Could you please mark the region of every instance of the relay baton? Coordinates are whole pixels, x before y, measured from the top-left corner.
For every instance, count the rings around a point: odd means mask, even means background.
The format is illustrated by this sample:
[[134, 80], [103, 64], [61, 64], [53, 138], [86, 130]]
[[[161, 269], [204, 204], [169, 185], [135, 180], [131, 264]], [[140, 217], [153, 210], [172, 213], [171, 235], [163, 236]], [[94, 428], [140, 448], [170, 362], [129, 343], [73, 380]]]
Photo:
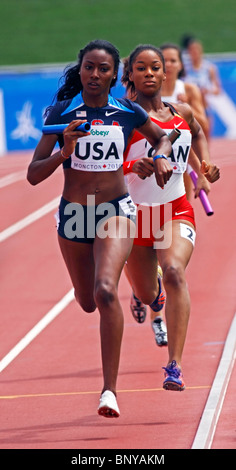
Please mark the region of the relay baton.
[[[43, 134], [62, 134], [64, 130], [68, 125], [69, 124], [56, 124], [52, 125], [44, 125], [42, 129]], [[91, 127], [91, 126], [89, 122], [85, 122], [83, 123], [74, 129], [74, 131], [89, 132]]]
[[[208, 197], [206, 193], [202, 188], [199, 193], [199, 197], [203, 206], [204, 209], [207, 215], [209, 216], [214, 214], [214, 212], [210, 204]], [[195, 187], [196, 188], [197, 181], [198, 177], [196, 173], [191, 167], [190, 165], [188, 166], [192, 169], [191, 170], [189, 173]]]
[[170, 133], [169, 135], [168, 133], [168, 138], [170, 141], [172, 145], [177, 139], [178, 139], [181, 134], [181, 132], [178, 128], [174, 128]]

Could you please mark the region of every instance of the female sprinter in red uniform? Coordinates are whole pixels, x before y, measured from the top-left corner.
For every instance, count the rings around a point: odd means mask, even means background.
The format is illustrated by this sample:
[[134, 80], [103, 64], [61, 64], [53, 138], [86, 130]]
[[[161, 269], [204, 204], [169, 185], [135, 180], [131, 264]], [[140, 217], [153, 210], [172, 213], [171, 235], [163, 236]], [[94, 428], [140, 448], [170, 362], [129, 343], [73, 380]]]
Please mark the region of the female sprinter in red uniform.
[[[124, 166], [124, 172], [132, 170], [127, 176], [129, 191], [134, 201], [138, 206], [137, 233], [132, 251], [128, 259], [127, 265], [128, 275], [135, 294], [143, 303], [148, 304], [153, 296], [152, 291], [156, 289], [155, 274], [157, 270], [157, 258], [163, 272], [163, 280], [166, 293], [166, 305], [165, 312], [167, 324], [169, 357], [165, 372], [163, 387], [168, 390], [184, 390], [185, 386], [181, 370], [181, 363], [190, 312], [190, 299], [185, 276], [185, 269], [192, 255], [195, 239], [195, 223], [193, 209], [186, 197], [183, 176], [187, 164], [187, 160], [191, 145], [201, 161], [205, 160], [204, 167], [204, 174], [211, 183], [219, 179], [219, 169], [209, 162], [208, 146], [203, 131], [194, 117], [190, 107], [186, 104], [178, 104], [172, 105], [162, 102], [161, 95], [161, 87], [165, 77], [165, 68], [163, 56], [160, 50], [153, 46], [147, 45], [140, 45], [132, 52], [127, 61], [123, 76], [123, 82], [127, 87], [128, 94], [147, 111], [153, 122], [157, 123], [168, 134], [177, 127], [182, 133], [173, 145], [173, 151], [168, 159], [173, 169], [173, 174], [163, 189], [157, 186], [152, 174], [152, 165], [159, 158], [167, 158], [166, 155], [155, 156], [152, 148], [139, 132], [135, 132], [127, 150], [127, 162]], [[150, 232], [147, 236], [148, 212], [150, 221]], [[140, 223], [139, 213], [144, 219], [144, 224]], [[143, 181], [139, 176], [146, 177]]]
[[[170, 43], [166, 43], [160, 46], [165, 62], [165, 79], [162, 83], [162, 92], [161, 90], [162, 101], [174, 104], [180, 102], [184, 102], [189, 104], [195, 117], [201, 126], [207, 139], [208, 123], [204, 107], [200, 90], [195, 84], [184, 82], [182, 78], [184, 75], [184, 65], [182, 59], [181, 50], [178, 45]], [[191, 201], [193, 190], [193, 184], [188, 173], [193, 168], [198, 176], [196, 188], [194, 188], [195, 198], [199, 195], [200, 190], [204, 189], [207, 195], [210, 190], [210, 184], [201, 171], [201, 163], [191, 147], [189, 155], [187, 169], [183, 174], [187, 200]], [[163, 317], [164, 295], [164, 294], [160, 298], [160, 307], [159, 311], [153, 311], [150, 307], [150, 315], [152, 328], [154, 332], [156, 342], [158, 346], [166, 346], [168, 341], [166, 327]], [[147, 311], [147, 307], [138, 299], [132, 294], [131, 299], [131, 310], [134, 317], [140, 324], [145, 320]], [[159, 266], [159, 278], [161, 283], [161, 269]], [[161, 299], [163, 302], [161, 305]]]
[[[58, 237], [60, 248], [74, 287], [76, 299], [86, 312], [91, 312], [98, 308], [100, 315], [100, 327], [103, 373], [104, 382], [98, 410], [99, 414], [108, 417], [118, 417], [120, 413], [116, 399], [116, 388], [123, 328], [123, 313], [118, 297], [117, 290], [121, 272], [131, 250], [135, 231], [135, 206], [127, 193], [122, 166], [124, 153], [130, 133], [137, 127], [156, 149], [156, 153], [171, 154], [171, 146], [166, 135], [157, 125], [153, 123], [146, 112], [137, 104], [126, 99], [116, 100], [110, 95], [110, 89], [116, 82], [120, 59], [117, 49], [107, 41], [95, 40], [80, 51], [78, 64], [68, 69], [65, 76], [65, 82], [56, 95], [56, 103], [49, 111], [45, 125], [67, 124], [63, 134], [43, 135], [36, 149], [28, 170], [28, 181], [34, 185], [48, 178], [62, 163], [64, 168], [64, 187], [59, 209]], [[167, 162], [157, 160], [156, 169], [157, 181], [162, 187], [172, 174], [171, 166]], [[75, 130], [85, 119], [91, 123], [90, 133], [85, 133]], [[52, 153], [58, 140], [61, 150]], [[155, 291], [153, 298], [157, 295]]]

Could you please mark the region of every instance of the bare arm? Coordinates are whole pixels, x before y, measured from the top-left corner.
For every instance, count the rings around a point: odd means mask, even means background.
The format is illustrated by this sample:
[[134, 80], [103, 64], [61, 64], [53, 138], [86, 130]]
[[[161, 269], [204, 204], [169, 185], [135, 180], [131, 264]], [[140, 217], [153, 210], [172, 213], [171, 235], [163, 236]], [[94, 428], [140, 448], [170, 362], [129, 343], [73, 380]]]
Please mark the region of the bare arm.
[[61, 164], [68, 157], [73, 153], [78, 138], [87, 134], [79, 131], [74, 131], [74, 128], [86, 121], [77, 120], [73, 121], [68, 125], [63, 133], [64, 141], [63, 153], [65, 157], [63, 158], [61, 151], [57, 151], [56, 153], [52, 154], [52, 152], [55, 146], [57, 141], [57, 137], [55, 134], [49, 135], [42, 135], [41, 139], [38, 144], [36, 148], [34, 153], [33, 158], [28, 168], [27, 177], [28, 181], [33, 185], [37, 184], [49, 177]]
[[199, 196], [199, 193], [202, 188], [207, 194], [208, 194], [210, 190], [210, 185], [203, 173], [201, 171], [201, 166], [200, 162], [198, 158], [194, 152], [191, 148], [188, 161], [193, 170], [195, 171], [198, 177], [196, 186], [194, 189], [194, 194], [195, 198]]
[[196, 85], [188, 83], [185, 83], [185, 87], [187, 98], [187, 102], [190, 106], [192, 109], [194, 116], [201, 126], [206, 136], [209, 132], [209, 126], [203, 102], [202, 95], [200, 90]]
[[210, 69], [210, 79], [212, 83], [213, 88], [212, 91], [213, 94], [219, 94], [221, 91], [221, 85], [220, 80], [218, 75], [217, 70], [213, 64]]
[[[207, 142], [206, 138], [202, 129], [195, 119], [193, 120], [197, 122], [192, 125], [194, 126], [190, 126], [193, 135], [192, 146], [194, 151], [198, 157], [201, 163], [201, 171], [210, 183], [212, 183], [218, 180], [220, 176], [220, 172], [218, 167], [214, 164], [210, 162], [210, 158], [208, 148]], [[195, 126], [197, 124], [198, 128], [195, 134]]]
[[28, 168], [27, 177], [30, 184], [35, 185], [39, 183], [44, 180], [51, 175], [62, 162], [63, 160], [59, 151], [51, 155], [57, 140], [57, 136], [53, 135], [44, 136], [43, 134], [36, 148], [34, 153], [33, 158]]
[[[167, 158], [171, 153], [172, 147], [167, 135], [158, 125], [153, 122], [149, 117], [144, 125], [138, 129], [140, 133], [142, 133], [156, 151], [156, 155], [166, 155]], [[172, 168], [167, 159], [163, 158], [157, 158], [153, 163], [156, 180], [158, 185], [163, 188], [170, 178], [173, 172]]]
[[190, 128], [192, 135], [192, 147], [202, 165], [201, 170], [205, 177], [212, 183], [219, 179], [220, 175], [219, 168], [215, 164], [211, 163], [210, 158], [207, 140], [201, 127], [197, 120], [195, 119], [192, 111], [189, 105], [185, 104], [179, 104], [174, 106], [184, 118], [187, 122]]

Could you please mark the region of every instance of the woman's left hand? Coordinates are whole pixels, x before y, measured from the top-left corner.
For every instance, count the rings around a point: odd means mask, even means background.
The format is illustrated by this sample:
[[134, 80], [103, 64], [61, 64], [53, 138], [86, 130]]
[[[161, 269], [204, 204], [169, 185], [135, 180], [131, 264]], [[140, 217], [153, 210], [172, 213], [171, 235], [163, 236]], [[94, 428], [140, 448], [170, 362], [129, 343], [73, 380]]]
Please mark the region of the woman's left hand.
[[170, 164], [167, 159], [163, 158], [159, 158], [154, 161], [154, 169], [157, 185], [164, 189], [164, 186], [168, 181], [172, 175], [173, 171], [173, 170]]

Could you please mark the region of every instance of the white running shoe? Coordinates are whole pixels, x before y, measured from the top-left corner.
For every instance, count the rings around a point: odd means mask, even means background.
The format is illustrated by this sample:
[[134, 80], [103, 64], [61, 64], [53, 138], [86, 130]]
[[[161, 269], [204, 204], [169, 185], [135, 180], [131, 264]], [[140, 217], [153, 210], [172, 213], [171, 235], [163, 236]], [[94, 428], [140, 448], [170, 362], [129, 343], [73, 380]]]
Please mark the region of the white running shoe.
[[116, 397], [113, 392], [109, 391], [111, 390], [107, 390], [101, 394], [98, 410], [98, 414], [105, 417], [112, 418], [116, 418], [120, 416], [120, 413], [117, 402]]
[[167, 337], [167, 329], [165, 324], [162, 318], [160, 317], [156, 317], [151, 323], [153, 331], [154, 331], [155, 338], [157, 345], [161, 347], [163, 346], [167, 346], [168, 342]]

